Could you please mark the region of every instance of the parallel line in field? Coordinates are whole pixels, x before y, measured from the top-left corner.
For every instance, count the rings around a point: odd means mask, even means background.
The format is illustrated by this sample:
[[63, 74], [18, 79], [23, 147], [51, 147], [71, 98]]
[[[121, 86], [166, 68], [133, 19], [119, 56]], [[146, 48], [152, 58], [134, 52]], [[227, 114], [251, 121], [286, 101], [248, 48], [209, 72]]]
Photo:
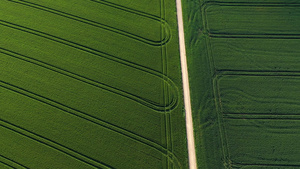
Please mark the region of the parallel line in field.
[[[251, 94], [241, 90], [233, 89], [224, 89], [222, 93], [226, 95], [228, 93], [237, 95], [241, 96], [245, 98], [247, 98], [248, 101], [251, 101], [261, 103], [277, 103], [275, 104], [284, 103], [289, 105], [300, 106], [299, 101], [292, 99], [288, 99], [276, 98], [276, 100], [271, 100], [275, 98], [270, 98], [259, 96], [251, 95]], [[221, 96], [220, 99], [222, 100]], [[220, 87], [218, 86], [217, 86], [218, 88]], [[224, 112], [223, 110], [222, 112]]]
[[[133, 94], [127, 92], [117, 88], [109, 86], [105, 84], [75, 73], [69, 71], [65, 69], [61, 68], [55, 66], [24, 55], [5, 49], [1, 47], [0, 48], [0, 53], [2, 53], [8, 56], [27, 62], [54, 72], [58, 73], [76, 80], [92, 86], [96, 87], [100, 89], [106, 90], [113, 93], [121, 96], [131, 100], [135, 101], [148, 107], [152, 107], [152, 109], [158, 111], [158, 113], [164, 113], [159, 110], [152, 106], [153, 105], [155, 105], [155, 103], [151, 101]], [[149, 105], [149, 103], [152, 103], [152, 105]]]
[[112, 167], [104, 163], [90, 157], [65, 146], [50, 139], [43, 136], [37, 134], [33, 132], [16, 125], [2, 119], [0, 119], [0, 126], [1, 126], [9, 130], [14, 132], [31, 139], [36, 141], [42, 144], [50, 147], [56, 150], [74, 158], [87, 164], [94, 167], [99, 168], [112, 168]]
[[[124, 11], [131, 13], [133, 13], [137, 15], [139, 15], [155, 20], [163, 22], [165, 22], [165, 20], [161, 17], [151, 14], [141, 11], [131, 8], [127, 7], [111, 2], [110, 2], [106, 0], [89, 0], [103, 5], [104, 5], [118, 9]], [[161, 1], [162, 3], [162, 0]]]
[[153, 20], [160, 21], [164, 28], [164, 32], [163, 30], [162, 34], [166, 33], [165, 34], [165, 38], [164, 36], [162, 43], [157, 45], [158, 46], [162, 46], [168, 42], [170, 40], [171, 36], [171, 29], [169, 25], [164, 18], [160, 17], [144, 12], [134, 9], [127, 7], [114, 3], [110, 2], [106, 0], [89, 0], [98, 3], [124, 11], [138, 15], [149, 18]]
[[251, 6], [266, 7], [271, 6], [278, 7], [291, 7], [300, 6], [300, 3], [298, 2], [291, 2], [293, 3], [285, 2], [248, 2], [250, 1], [244, 2], [233, 2], [215, 1], [205, 1], [205, 2], [201, 4], [202, 9], [203, 8], [207, 8], [205, 7], [213, 5], [231, 6]]
[[300, 118], [300, 114], [285, 114], [279, 113], [281, 114], [271, 113], [244, 113], [228, 112], [224, 112], [221, 114], [226, 115], [235, 115], [239, 116], [243, 115], [252, 116], [257, 116], [255, 115], [260, 116], [268, 116], [272, 117], [273, 115], [273, 117], [284, 116], [299, 116]]
[[300, 167], [300, 165], [294, 164], [260, 164], [244, 163], [237, 163], [233, 162], [232, 165], [237, 167], [240, 166], [251, 166], [266, 167], [298, 167], [296, 168]]
[[[66, 40], [49, 34], [32, 29], [26, 27], [11, 23], [6, 21], [0, 20], [0, 25], [2, 25], [11, 28], [47, 39], [68, 46], [91, 54], [95, 56], [107, 59], [126, 66], [138, 70], [136, 71], [141, 71], [155, 76], [160, 79], [166, 83], [170, 86], [171, 93], [173, 98], [171, 102], [167, 105], [161, 105], [155, 104], [152, 102], [147, 101], [149, 100], [143, 100], [133, 95], [127, 96], [130, 98], [135, 101], [152, 109], [158, 111], [162, 111], [164, 112], [166, 110], [170, 111], [177, 107], [178, 101], [178, 90], [176, 86], [172, 80], [170, 78], [159, 72], [144, 66], [139, 65], [120, 58], [115, 57], [106, 53], [96, 50], [86, 46], [81, 45], [77, 43]], [[113, 91], [123, 96], [124, 92], [120, 90], [115, 88], [111, 88], [110, 91]], [[108, 84], [105, 88], [109, 88]]]
[[[163, 144], [165, 144], [168, 152], [172, 152], [171, 137], [172, 133], [171, 132], [171, 125], [170, 118], [171, 114], [164, 113], [164, 120], [162, 126], [164, 127]], [[167, 75], [168, 75], [167, 68], [166, 46], [161, 45], [160, 47], [161, 57], [162, 74]], [[163, 103], [166, 105], [168, 102], [168, 97], [169, 95], [166, 83], [163, 83], [162, 87], [163, 89]], [[163, 20], [164, 20], [165, 16], [165, 1], [163, 0], [159, 0], [160, 2], [160, 19]], [[165, 168], [166, 167], [168, 169], [172, 168], [172, 163], [168, 158], [163, 165], [164, 165], [163, 168]], [[162, 25], [160, 28], [160, 38], [165, 37]]]
[[253, 119], [260, 120], [292, 120], [299, 121], [300, 119], [300, 114], [281, 114], [261, 114], [255, 113], [257, 114], [241, 113], [223, 113], [223, 118], [228, 119], [244, 119], [255, 120]]
[[[218, 85], [217, 79], [213, 77], [212, 82], [213, 96], [215, 108], [216, 108], [216, 112], [218, 124], [218, 128], [220, 136], [221, 146], [223, 156], [224, 164], [225, 167], [229, 167], [230, 169], [231, 164], [230, 160], [230, 156], [228, 144], [228, 139], [224, 123], [224, 119], [222, 115], [222, 110], [223, 108], [220, 99], [220, 91]], [[213, 74], [212, 74], [213, 76], [215, 75]]]
[[300, 34], [271, 34], [273, 33], [265, 34], [259, 34], [253, 33], [246, 34], [242, 34], [224, 33], [226, 32], [220, 33], [212, 33], [209, 31], [206, 11], [207, 7], [214, 5], [229, 6], [247, 6], [268, 7], [296, 7], [300, 6], [300, 3], [287, 4], [285, 3], [267, 3], [263, 2], [259, 3], [255, 2], [227, 2], [213, 1], [204, 2], [201, 6], [203, 13], [204, 18], [203, 19], [204, 25], [204, 29], [205, 29], [202, 33], [207, 36], [213, 38], [230, 38], [234, 39], [238, 38], [251, 39], [300, 39]]
[[[240, 2], [242, 3], [228, 2], [210, 1], [202, 4], [201, 6], [203, 13], [204, 17], [204, 30], [202, 30], [203, 35], [209, 37], [208, 41], [212, 38], [230, 38], [235, 39], [233, 38], [262, 39], [300, 39], [300, 34], [253, 34], [255, 33], [249, 34], [235, 34], [223, 32], [221, 33], [211, 33], [207, 26], [207, 21], [206, 8], [211, 5], [235, 6], [248, 6], [271, 7], [291, 7], [300, 6], [300, 4], [293, 4], [283, 5], [283, 3], [256, 3]], [[217, 82], [217, 76], [222, 75], [234, 75], [257, 76], [299, 76], [297, 71], [263, 71], [265, 70], [259, 71], [254, 71], [232, 70], [214, 70], [213, 77], [214, 77], [213, 81], [215, 82], [214, 89], [218, 90], [217, 94], [216, 101], [220, 107], [217, 113], [222, 115], [222, 119], [252, 119], [252, 117], [245, 117], [243, 113], [240, 113], [241, 117], [238, 116], [234, 113], [223, 113], [223, 109], [219, 94], [219, 88]], [[241, 168], [241, 166], [251, 165], [256, 166], [287, 167], [299, 167], [300, 165], [294, 165], [258, 164], [245, 164], [237, 163], [230, 161], [227, 165], [231, 168], [239, 166], [238, 168]], [[253, 116], [253, 118], [258, 119], [268, 119], [275, 120], [277, 115], [270, 116], [267, 114], [269, 117], [264, 118], [264, 114], [252, 114], [261, 116], [257, 118]], [[300, 120], [300, 118], [295, 119], [288, 115], [283, 117], [283, 115], [278, 115], [282, 118], [276, 120]], [[226, 138], [227, 136], [225, 128], [223, 128], [225, 135]], [[230, 158], [229, 151], [228, 153]]]
[[[19, 94], [40, 102], [60, 110], [71, 115], [82, 119], [97, 125], [105, 128], [111, 131], [124, 136], [129, 139], [134, 140], [154, 150], [159, 152], [163, 155], [170, 159], [173, 162], [178, 164], [176, 165], [180, 165], [178, 160], [176, 156], [171, 152], [170, 153], [167, 149], [160, 145], [139, 135], [128, 130], [122, 128], [111, 123], [105, 121], [93, 116], [81, 111], [70, 107], [63, 104], [42, 96], [34, 93], [22, 88], [0, 80], [0, 87], [2, 87], [9, 90]], [[166, 155], [169, 154], [170, 156]]]
[[16, 168], [9, 164], [0, 160], [0, 163], [10, 168], [15, 169], [16, 169]]
[[236, 39], [240, 38], [247, 39], [300, 39], [300, 34], [238, 34], [220, 33], [206, 33], [206, 35], [212, 38], [227, 38]]
[[[17, 162], [11, 159], [0, 154], [0, 163], [2, 161], [2, 163], [8, 164], [3, 161], [8, 161], [16, 166], [18, 166], [18, 168], [21, 168], [30, 169], [24, 165]], [[9, 166], [12, 166], [10, 167], [15, 168], [13, 165], [9, 164]], [[3, 160], [1, 160], [2, 158]]]
[[280, 76], [292, 76], [296, 77], [300, 76], [300, 71], [282, 71], [264, 70], [247, 70], [229, 69], [217, 69], [216, 72], [216, 76], [221, 76], [219, 75], [225, 76], [223, 75], [238, 76]]
[[139, 13], [135, 12], [136, 13], [131, 12], [131, 13], [145, 17], [157, 21], [161, 24], [163, 24], [165, 28], [166, 36], [160, 41], [155, 41], [146, 38], [126, 31], [107, 25], [91, 20], [78, 16], [71, 14], [55, 9], [51, 8], [38, 4], [30, 2], [23, 0], [8, 0], [8, 1], [23, 5], [30, 7], [47, 12], [54, 14], [73, 20], [93, 26], [99, 28], [119, 34], [139, 41], [149, 45], [156, 46], [164, 45], [165, 44], [169, 41], [170, 37], [170, 29], [167, 22], [159, 19], [150, 15], [151, 17], [147, 15], [140, 15]]
[[[220, 94], [219, 88], [218, 88], [216, 79], [214, 78], [212, 80], [212, 86], [214, 103], [216, 110], [218, 128], [221, 146], [222, 151], [222, 155], [224, 166], [230, 168], [231, 164], [230, 159], [230, 155], [228, 145], [228, 139], [224, 123], [221, 112], [222, 112], [222, 105], [219, 98]], [[206, 42], [205, 43], [206, 47], [206, 51], [208, 58], [210, 73], [212, 77], [214, 77], [216, 76], [215, 66], [215, 62], [213, 57], [212, 54], [210, 38], [207, 38]], [[203, 11], [201, 14], [203, 18], [202, 23], [205, 28], [206, 26], [206, 15]], [[201, 32], [204, 33], [202, 34], [207, 36], [209, 34], [206, 32]]]
[[[216, 109], [218, 125], [219, 136], [220, 138], [222, 153], [224, 161], [224, 166], [227, 168], [231, 168], [230, 153], [228, 145], [228, 139], [227, 132], [225, 128], [224, 122], [224, 118], [222, 116], [222, 109], [223, 109], [222, 105], [220, 101], [220, 92], [219, 88], [217, 84], [218, 83], [216, 78], [213, 78], [212, 81], [212, 85], [214, 104]], [[216, 77], [215, 62], [213, 57], [212, 54], [210, 39], [207, 39], [206, 42], [206, 47], [207, 55], [209, 60], [210, 72], [212, 77]]]

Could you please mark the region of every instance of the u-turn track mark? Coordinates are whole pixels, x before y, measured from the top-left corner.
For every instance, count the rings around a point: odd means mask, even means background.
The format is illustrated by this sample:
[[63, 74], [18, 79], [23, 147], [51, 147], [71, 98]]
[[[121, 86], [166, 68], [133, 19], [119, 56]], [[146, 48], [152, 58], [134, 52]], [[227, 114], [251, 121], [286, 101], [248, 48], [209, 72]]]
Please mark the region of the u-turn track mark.
[[0, 87], [1, 87], [16, 93], [27, 97], [52, 107], [60, 110], [66, 113], [71, 115], [82, 119], [100, 126], [105, 128], [111, 131], [119, 134], [136, 141], [154, 150], [159, 152], [173, 163], [181, 169], [181, 165], [176, 156], [161, 145], [156, 143], [130, 131], [115, 125], [111, 123], [107, 122], [89, 114], [60, 103], [45, 97], [24, 89], [20, 87], [14, 85], [0, 80]]
[[127, 93], [119, 89], [110, 87], [110, 86], [95, 82], [99, 88], [100, 87], [106, 90], [112, 92], [121, 96], [129, 98], [134, 101], [135, 101], [160, 113], [165, 113], [166, 111], [170, 111], [177, 107], [178, 103], [178, 88], [170, 78], [163, 74], [157, 71], [141, 65], [139, 65], [121, 58], [118, 58], [108, 54], [74, 42], [67, 40], [36, 30], [19, 25], [2, 20], [0, 20], [0, 25], [2, 25], [14, 29], [34, 35], [68, 46], [91, 54], [95, 56], [103, 58], [108, 59], [117, 63], [122, 64], [130, 68], [136, 69], [137, 71], [141, 71], [154, 76], [164, 81], [170, 88], [172, 99], [167, 105], [161, 105], [154, 102], [129, 93]]
[[51, 8], [38, 4], [23, 0], [8, 0], [8, 1], [16, 3], [30, 7], [47, 12], [54, 14], [73, 20], [93, 26], [99, 28], [107, 30], [139, 41], [146, 44], [154, 46], [159, 46], [164, 45], [169, 41], [171, 37], [171, 33], [169, 24], [164, 20], [156, 16], [139, 11], [125, 7], [119, 5], [104, 1], [94, 0], [90, 0], [94, 2], [95, 2], [124, 11], [150, 19], [157, 22], [163, 26], [164, 28], [164, 34], [165, 36], [159, 41], [152, 40], [133, 33], [122, 30], [111, 26], [107, 25], [91, 20], [82, 17], [67, 13], [66, 12]]

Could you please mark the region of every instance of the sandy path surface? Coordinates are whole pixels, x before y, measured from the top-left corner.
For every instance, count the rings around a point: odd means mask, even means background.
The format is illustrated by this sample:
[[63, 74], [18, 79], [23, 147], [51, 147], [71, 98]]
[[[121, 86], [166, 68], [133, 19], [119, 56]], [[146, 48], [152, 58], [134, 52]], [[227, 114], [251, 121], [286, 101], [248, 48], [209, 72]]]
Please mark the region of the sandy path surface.
[[177, 10], [178, 27], [179, 35], [180, 55], [181, 60], [182, 78], [183, 82], [184, 100], [186, 115], [186, 123], [187, 139], [188, 143], [189, 163], [189, 168], [192, 169], [197, 169], [197, 163], [195, 149], [195, 145], [193, 127], [192, 113], [191, 109], [190, 96], [189, 84], [188, 75], [187, 63], [186, 54], [185, 40], [184, 35], [183, 16], [182, 11], [182, 5], [181, 0], [176, 0]]

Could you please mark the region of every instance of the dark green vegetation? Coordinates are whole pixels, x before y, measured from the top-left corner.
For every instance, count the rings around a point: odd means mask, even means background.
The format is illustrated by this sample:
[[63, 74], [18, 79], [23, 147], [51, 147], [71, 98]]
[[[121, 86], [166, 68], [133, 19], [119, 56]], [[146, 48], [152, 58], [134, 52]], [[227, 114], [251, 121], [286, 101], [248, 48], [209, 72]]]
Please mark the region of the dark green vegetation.
[[187, 168], [186, 136], [182, 97], [181, 77], [179, 57], [175, 1], [168, 0], [49, 0], [1, 0], [0, 5], [0, 153], [0, 168], [52, 168], [56, 169], [111, 168], [138, 169], [145, 168], [154, 169]]
[[271, 168], [273, 169], [300, 168], [300, 63], [300, 1], [266, 0], [242, 1], [236, 0], [204, 1], [188, 0], [184, 5], [186, 39], [191, 88], [192, 105], [194, 116], [198, 161], [199, 168], [204, 169], [234, 168], [253, 169]]

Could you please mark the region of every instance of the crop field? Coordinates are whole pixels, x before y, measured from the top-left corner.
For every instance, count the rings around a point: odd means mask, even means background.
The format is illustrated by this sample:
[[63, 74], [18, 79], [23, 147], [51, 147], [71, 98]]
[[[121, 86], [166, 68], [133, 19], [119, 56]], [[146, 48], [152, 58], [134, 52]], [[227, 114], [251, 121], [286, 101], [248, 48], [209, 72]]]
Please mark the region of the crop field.
[[[0, 7], [0, 168], [24, 168], [41, 169], [45, 168], [62, 169], [106, 168], [139, 169], [173, 169], [188, 168], [187, 160], [186, 135], [182, 91], [175, 1], [168, 0], [51, 0], [0, 0]], [[281, 83], [291, 83], [282, 90], [297, 88], [297, 78]], [[224, 95], [224, 99], [230, 100], [231, 95]], [[223, 83], [227, 83], [233, 79], [225, 78]], [[243, 84], [243, 76], [238, 81]], [[291, 58], [298, 59], [293, 57], [293, 53], [289, 53]], [[228, 120], [227, 125], [232, 121]]]
[[300, 1], [264, 0], [243, 1], [239, 0], [221, 0], [217, 1], [205, 0], [198, 1], [188, 0], [184, 4], [186, 42], [190, 80], [192, 105], [196, 138], [196, 147], [199, 168], [204, 169], [220, 168], [245, 169], [279, 169], [300, 168], [300, 59]]

